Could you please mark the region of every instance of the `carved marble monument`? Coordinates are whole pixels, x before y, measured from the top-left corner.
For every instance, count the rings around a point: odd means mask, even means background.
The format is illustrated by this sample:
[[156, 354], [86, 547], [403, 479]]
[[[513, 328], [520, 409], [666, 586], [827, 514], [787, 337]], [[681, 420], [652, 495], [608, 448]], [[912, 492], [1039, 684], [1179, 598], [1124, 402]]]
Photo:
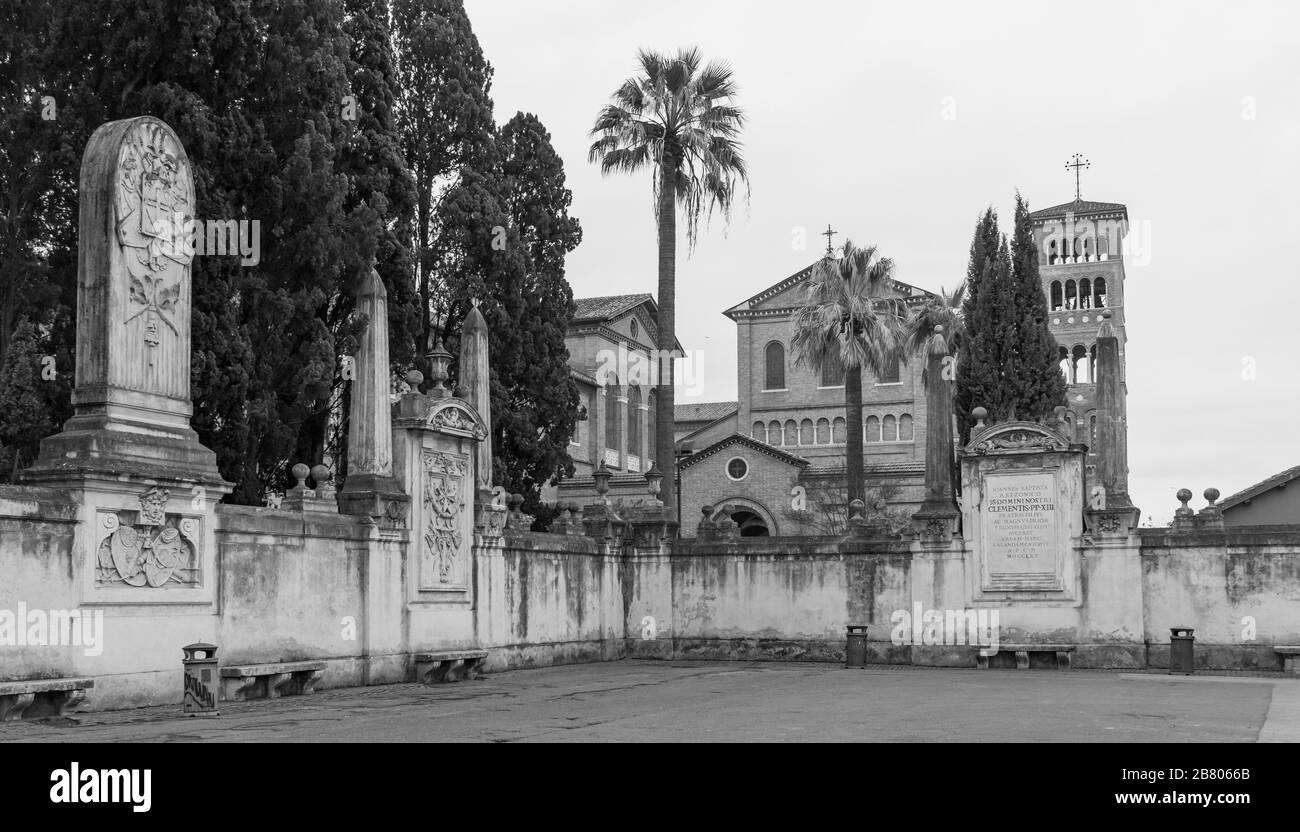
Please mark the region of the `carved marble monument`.
[[213, 518], [214, 504], [232, 488], [217, 473], [215, 453], [201, 445], [190, 425], [191, 264], [188, 231], [196, 209], [190, 162], [178, 137], [164, 122], [149, 116], [102, 124], [90, 138], [81, 167], [76, 356], [73, 416], [59, 433], [42, 440], [39, 460], [23, 474], [24, 481], [64, 490], [81, 506], [79, 542], [83, 595], [85, 602], [209, 604], [215, 600]]
[[102, 124], [90, 138], [81, 168], [78, 286], [78, 319], [73, 416], [60, 433], [43, 440], [39, 461], [24, 474], [27, 481], [55, 485], [92, 474], [171, 478], [218, 490], [225, 488], [216, 470], [215, 453], [202, 446], [190, 426], [191, 262], [186, 230], [194, 216], [195, 198], [189, 161], [179, 139], [167, 124], [153, 117], [140, 117]]
[[981, 408], [976, 411], [981, 424], [974, 429], [963, 455], [963, 525], [968, 546], [972, 547], [974, 569], [969, 570], [971, 598], [978, 600], [1021, 598], [1068, 600], [1077, 596], [1078, 548], [1082, 538], [1083, 479], [1085, 446], [1071, 444], [1057, 431], [1035, 422], [1013, 421], [984, 426]]

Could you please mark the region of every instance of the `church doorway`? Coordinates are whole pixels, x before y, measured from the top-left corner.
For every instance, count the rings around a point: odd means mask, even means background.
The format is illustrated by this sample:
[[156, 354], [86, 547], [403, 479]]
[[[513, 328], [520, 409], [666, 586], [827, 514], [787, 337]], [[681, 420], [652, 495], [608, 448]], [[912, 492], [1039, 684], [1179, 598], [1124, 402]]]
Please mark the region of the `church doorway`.
[[770, 532], [765, 521], [757, 514], [746, 509], [741, 509], [736, 511], [731, 515], [731, 519], [736, 523], [739, 529], [740, 536], [744, 537], [759, 536], [769, 536]]

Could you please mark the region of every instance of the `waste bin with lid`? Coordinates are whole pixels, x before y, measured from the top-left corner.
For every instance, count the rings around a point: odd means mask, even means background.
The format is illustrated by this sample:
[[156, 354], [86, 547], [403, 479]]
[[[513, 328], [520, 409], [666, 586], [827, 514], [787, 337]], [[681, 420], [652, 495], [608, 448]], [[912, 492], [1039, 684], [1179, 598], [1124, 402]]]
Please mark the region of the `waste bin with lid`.
[[200, 642], [183, 647], [184, 684], [183, 703], [183, 712], [192, 715], [217, 715], [218, 665], [216, 654], [218, 648], [214, 645]]
[[848, 625], [847, 632], [846, 667], [855, 668], [865, 667], [868, 635], [868, 627], [864, 625]]
[[1169, 668], [1169, 674], [1193, 675], [1194, 671], [1194, 630], [1186, 627], [1173, 627], [1171, 631], [1171, 644]]

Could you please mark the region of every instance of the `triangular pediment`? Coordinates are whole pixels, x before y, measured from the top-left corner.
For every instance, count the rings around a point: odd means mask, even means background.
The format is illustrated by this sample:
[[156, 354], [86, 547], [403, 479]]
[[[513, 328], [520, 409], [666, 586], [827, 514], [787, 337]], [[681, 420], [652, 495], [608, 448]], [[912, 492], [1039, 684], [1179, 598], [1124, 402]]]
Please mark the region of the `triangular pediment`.
[[[728, 317], [734, 317], [790, 310], [802, 305], [805, 285], [818, 261], [815, 261], [804, 268], [767, 288], [724, 312]], [[935, 296], [931, 292], [895, 279], [886, 296], [906, 299], [911, 298], [918, 299]]]

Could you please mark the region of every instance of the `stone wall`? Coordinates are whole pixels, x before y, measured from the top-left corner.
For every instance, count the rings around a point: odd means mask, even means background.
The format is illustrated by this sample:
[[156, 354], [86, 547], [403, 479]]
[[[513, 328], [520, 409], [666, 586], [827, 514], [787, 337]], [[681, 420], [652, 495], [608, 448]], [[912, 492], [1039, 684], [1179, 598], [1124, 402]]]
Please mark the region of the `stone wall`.
[[1197, 666], [1271, 670], [1280, 669], [1280, 658], [1272, 651], [1272, 645], [1300, 645], [1300, 526], [1228, 529], [1224, 532], [1171, 533], [1170, 529], [1143, 529], [1141, 555], [1145, 637], [1149, 645], [1148, 660], [1153, 667], [1168, 667], [1170, 627], [1195, 628]]

